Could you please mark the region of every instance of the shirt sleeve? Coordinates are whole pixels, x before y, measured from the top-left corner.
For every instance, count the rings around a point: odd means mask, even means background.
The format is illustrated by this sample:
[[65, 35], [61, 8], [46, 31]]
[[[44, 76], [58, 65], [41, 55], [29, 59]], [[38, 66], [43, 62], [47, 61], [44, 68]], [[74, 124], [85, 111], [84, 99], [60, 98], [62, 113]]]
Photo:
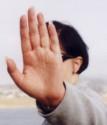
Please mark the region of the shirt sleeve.
[[[50, 125], [84, 125], [107, 125], [107, 110], [103, 102], [98, 94], [87, 87], [79, 86], [74, 86], [66, 84], [65, 83], [66, 88], [66, 92], [64, 97], [60, 104], [53, 110], [49, 113], [44, 113], [39, 110], [39, 114], [46, 119], [45, 123], [50, 123], [48, 124]], [[39, 105], [38, 104], [38, 109], [40, 109]], [[49, 125], [47, 124], [45, 124], [45, 125]]]

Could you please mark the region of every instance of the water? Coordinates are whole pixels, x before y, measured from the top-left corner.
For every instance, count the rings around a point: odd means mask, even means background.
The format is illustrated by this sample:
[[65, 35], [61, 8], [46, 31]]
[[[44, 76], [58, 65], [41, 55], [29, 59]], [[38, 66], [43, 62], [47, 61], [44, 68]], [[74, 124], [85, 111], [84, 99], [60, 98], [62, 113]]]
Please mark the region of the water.
[[39, 115], [36, 110], [37, 109], [32, 108], [32, 109], [27, 108], [29, 109], [25, 108], [26, 109], [22, 108], [24, 109], [18, 108], [20, 109], [0, 109], [0, 125], [41, 125], [43, 121], [43, 118], [39, 116]]

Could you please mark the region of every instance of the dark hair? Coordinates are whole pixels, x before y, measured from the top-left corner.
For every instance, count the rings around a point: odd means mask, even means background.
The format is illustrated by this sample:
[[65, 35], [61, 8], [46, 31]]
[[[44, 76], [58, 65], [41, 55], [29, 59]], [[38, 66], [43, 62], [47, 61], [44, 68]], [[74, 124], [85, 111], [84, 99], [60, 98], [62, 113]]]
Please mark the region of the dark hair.
[[57, 31], [58, 35], [59, 38], [61, 43], [59, 43], [63, 46], [62, 47], [66, 53], [68, 55], [72, 56], [74, 58], [80, 56], [83, 58], [83, 62], [80, 68], [77, 73], [79, 74], [85, 70], [88, 66], [89, 62], [88, 47], [87, 46], [79, 34], [75, 28], [69, 25], [65, 24], [62, 23], [57, 21], [53, 21], [53, 23]]

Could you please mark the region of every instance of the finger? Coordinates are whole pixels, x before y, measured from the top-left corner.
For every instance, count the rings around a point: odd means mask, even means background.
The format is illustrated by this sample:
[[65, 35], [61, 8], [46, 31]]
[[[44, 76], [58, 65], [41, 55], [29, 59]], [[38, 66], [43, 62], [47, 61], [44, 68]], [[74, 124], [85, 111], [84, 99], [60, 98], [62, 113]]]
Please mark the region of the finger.
[[36, 15], [34, 8], [30, 8], [28, 11], [28, 19], [29, 29], [30, 41], [33, 49], [34, 49], [40, 45], [39, 36], [38, 27]]
[[40, 45], [43, 47], [49, 47], [49, 37], [47, 27], [45, 22], [44, 17], [42, 13], [39, 13], [37, 17], [38, 19], [38, 24], [40, 37]]
[[54, 27], [53, 23], [49, 23], [48, 28], [50, 39], [50, 46], [53, 52], [54, 51], [56, 53], [60, 53], [60, 48], [58, 36], [56, 30], [55, 25]]
[[20, 30], [21, 42], [22, 50], [24, 56], [24, 52], [25, 53], [31, 50], [31, 47], [29, 39], [29, 33], [28, 29], [26, 16], [25, 15], [21, 17], [20, 20]]
[[20, 72], [17, 68], [15, 62], [11, 59], [7, 58], [9, 59], [6, 59], [7, 67], [8, 72], [13, 80], [17, 85], [21, 87], [21, 85], [23, 81], [23, 77], [24, 77], [22, 73], [20, 73]]

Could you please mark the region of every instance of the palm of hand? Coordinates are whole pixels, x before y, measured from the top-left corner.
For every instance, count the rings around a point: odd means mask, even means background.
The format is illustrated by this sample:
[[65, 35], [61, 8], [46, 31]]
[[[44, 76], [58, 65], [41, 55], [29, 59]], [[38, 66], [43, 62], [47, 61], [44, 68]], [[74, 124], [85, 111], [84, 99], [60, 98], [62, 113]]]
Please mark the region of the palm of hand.
[[[52, 85], [57, 77], [59, 77], [61, 76], [57, 74], [60, 74], [62, 66], [61, 67], [62, 62], [61, 58], [57, 58], [55, 53], [54, 55], [50, 50], [44, 50], [40, 48], [38, 48], [38, 50], [32, 52], [28, 52], [25, 56], [26, 56], [25, 59], [26, 59], [24, 63], [24, 72], [23, 70], [24, 75], [23, 84], [27, 84], [27, 88], [25, 88], [29, 90], [29, 94], [33, 96], [39, 94], [37, 95], [41, 95], [41, 91], [42, 92], [45, 92], [42, 95], [45, 93], [46, 94], [47, 94], [49, 90], [48, 91], [49, 87], [52, 87]], [[36, 92], [32, 93], [33, 91], [31, 90], [35, 89], [35, 91]], [[49, 81], [54, 81], [53, 82], [53, 83], [51, 82], [51, 85]]]

